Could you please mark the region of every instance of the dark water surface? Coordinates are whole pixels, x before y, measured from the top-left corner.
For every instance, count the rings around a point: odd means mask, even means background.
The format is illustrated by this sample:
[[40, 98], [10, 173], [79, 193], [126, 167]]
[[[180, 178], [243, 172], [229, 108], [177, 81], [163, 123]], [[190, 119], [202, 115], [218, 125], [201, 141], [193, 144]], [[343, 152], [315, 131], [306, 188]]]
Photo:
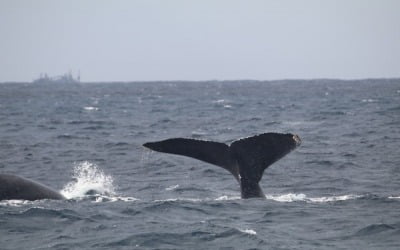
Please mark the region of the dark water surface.
[[[0, 84], [0, 172], [16, 174], [36, 180], [61, 191], [69, 199], [65, 201], [0, 201], [0, 249], [400, 249], [400, 80], [374, 80], [352, 81], [316, 80], [312, 81], [243, 82], [201, 82], [117, 83], [62, 85]], [[230, 143], [234, 140], [264, 132], [289, 132], [299, 134], [303, 142], [299, 148], [267, 169], [261, 183], [267, 199], [241, 200], [239, 186], [231, 175], [223, 169], [193, 159], [148, 151], [141, 146], [145, 142], [175, 137], [189, 137]]]

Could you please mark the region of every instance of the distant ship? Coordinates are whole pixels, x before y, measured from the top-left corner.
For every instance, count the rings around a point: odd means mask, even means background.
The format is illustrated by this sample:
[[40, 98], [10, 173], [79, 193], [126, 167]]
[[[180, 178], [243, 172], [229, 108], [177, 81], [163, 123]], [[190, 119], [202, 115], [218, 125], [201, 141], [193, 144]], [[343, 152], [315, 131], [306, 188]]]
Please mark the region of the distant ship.
[[50, 83], [61, 84], [80, 83], [80, 72], [75, 79], [73, 75], [71, 71], [61, 76], [50, 77], [46, 74], [48, 73], [41, 73], [39, 78], [33, 80], [33, 83], [37, 84]]

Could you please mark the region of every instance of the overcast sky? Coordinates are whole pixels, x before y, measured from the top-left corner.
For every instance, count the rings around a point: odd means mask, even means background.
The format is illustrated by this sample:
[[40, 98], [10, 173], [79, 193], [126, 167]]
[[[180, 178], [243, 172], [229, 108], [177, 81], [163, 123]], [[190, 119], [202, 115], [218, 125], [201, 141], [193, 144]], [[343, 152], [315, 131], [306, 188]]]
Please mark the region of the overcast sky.
[[361, 78], [400, 77], [400, 0], [308, 0], [280, 0], [272, 1], [245, 0], [241, 1], [229, 0], [133, 0], [129, 1], [75, 0], [62, 1], [44, 0], [0, 0], [0, 81], [30, 81], [45, 72], [53, 76], [71, 71], [77, 73], [80, 69], [82, 81], [109, 81], [247, 79], [266, 80], [300, 78], [337, 78], [348, 79]]

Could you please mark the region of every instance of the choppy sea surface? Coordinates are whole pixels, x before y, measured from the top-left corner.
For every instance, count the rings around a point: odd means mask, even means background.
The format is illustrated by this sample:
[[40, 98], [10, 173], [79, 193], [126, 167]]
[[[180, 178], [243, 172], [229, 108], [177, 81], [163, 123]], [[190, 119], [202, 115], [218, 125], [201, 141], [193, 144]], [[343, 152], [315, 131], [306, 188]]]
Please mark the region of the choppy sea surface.
[[[0, 249], [400, 249], [400, 80], [396, 79], [345, 81], [334, 80], [290, 81], [175, 82], [48, 84], [8, 83], [0, 84], [0, 172], [16, 174], [36, 180], [62, 192], [69, 199], [64, 201], [0, 201]], [[176, 137], [186, 137], [230, 143], [234, 140], [265, 132], [287, 132], [299, 134], [303, 145], [265, 170], [261, 184], [267, 199], [240, 199], [240, 189], [235, 179], [224, 169], [194, 159], [148, 151], [140, 145], [146, 142]]]

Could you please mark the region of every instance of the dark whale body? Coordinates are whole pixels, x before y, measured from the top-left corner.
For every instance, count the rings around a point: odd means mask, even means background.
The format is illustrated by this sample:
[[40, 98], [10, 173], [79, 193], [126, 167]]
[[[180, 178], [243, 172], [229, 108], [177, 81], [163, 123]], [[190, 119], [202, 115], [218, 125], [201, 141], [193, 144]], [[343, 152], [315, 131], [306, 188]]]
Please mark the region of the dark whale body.
[[19, 176], [8, 174], [0, 174], [0, 200], [29, 200], [31, 201], [43, 199], [50, 199], [59, 200], [66, 198], [58, 192], [44, 185], [28, 179]]
[[186, 156], [219, 166], [229, 171], [236, 179], [239, 183], [241, 188], [241, 198], [266, 198], [259, 184], [265, 169], [278, 160], [300, 145], [301, 141], [297, 135], [290, 134], [270, 133], [266, 133], [258, 135], [238, 140], [229, 145], [223, 143], [182, 138], [176, 138], [155, 142], [145, 143], [143, 146], [156, 151], [161, 152]]

